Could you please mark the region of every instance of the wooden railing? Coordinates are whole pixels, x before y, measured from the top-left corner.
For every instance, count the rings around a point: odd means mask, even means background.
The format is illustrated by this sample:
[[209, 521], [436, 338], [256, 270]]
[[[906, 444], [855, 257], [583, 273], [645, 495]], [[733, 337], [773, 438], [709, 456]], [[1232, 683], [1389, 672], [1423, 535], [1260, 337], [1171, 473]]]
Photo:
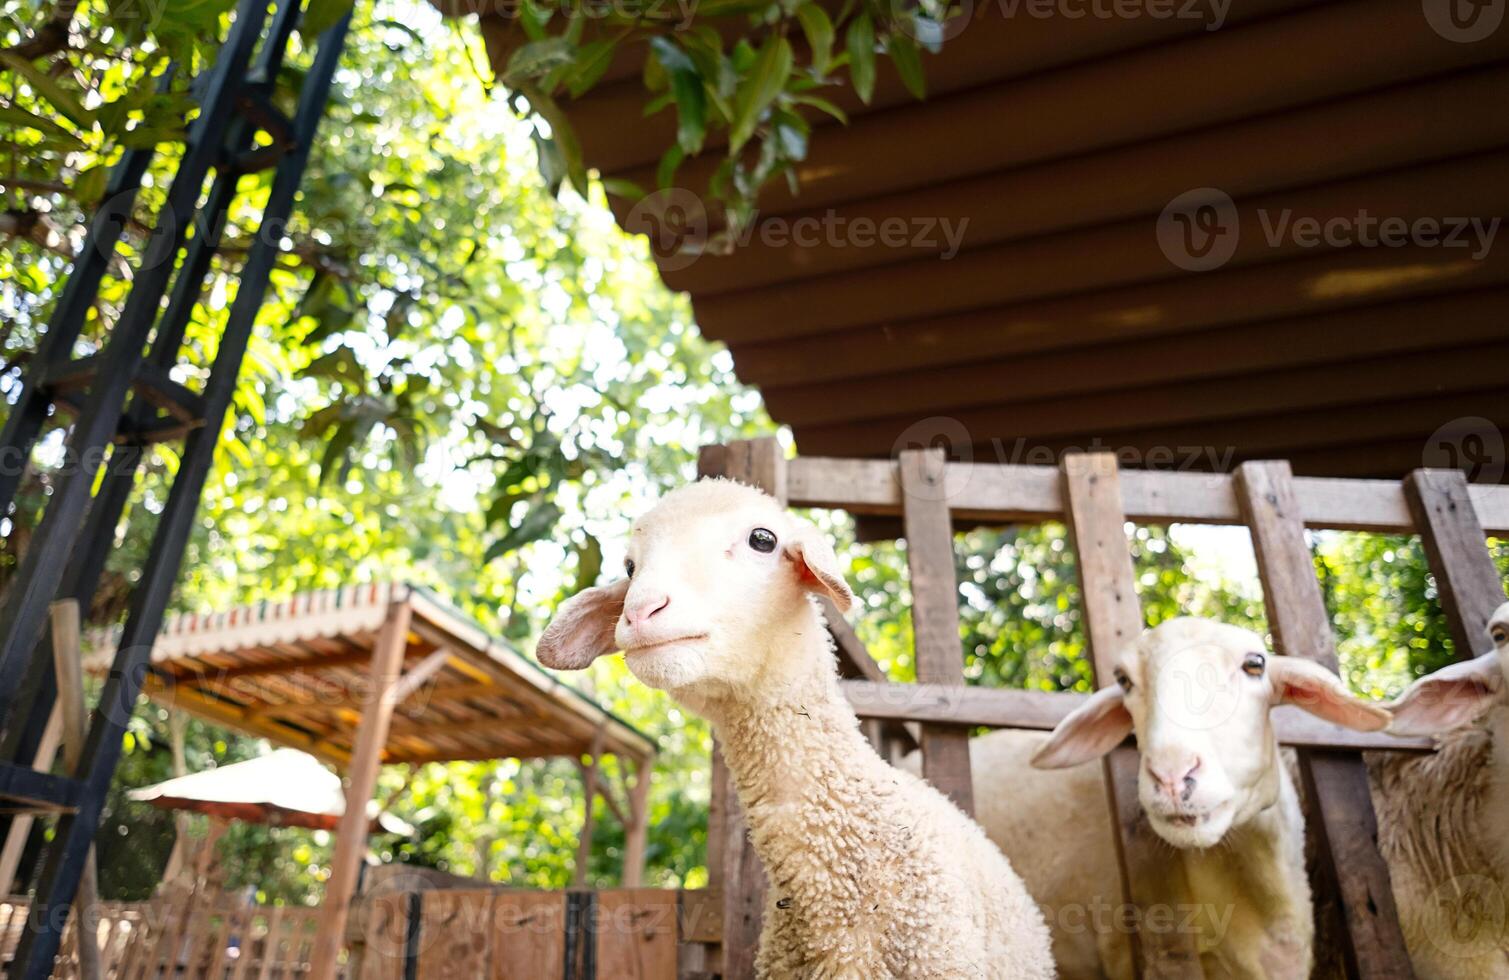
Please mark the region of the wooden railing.
[[[947, 462], [941, 449], [907, 449], [892, 461], [786, 457], [773, 438], [705, 448], [698, 464], [701, 475], [729, 477], [764, 489], [788, 506], [842, 509], [892, 528], [908, 540], [918, 685], [888, 685], [857, 643], [838, 637], [847, 693], [862, 718], [919, 731], [925, 777], [967, 809], [973, 796], [966, 737], [970, 725], [1049, 729], [1077, 703], [1076, 695], [964, 687], [952, 535], [958, 525], [1064, 521], [1074, 539], [1088, 649], [1097, 679], [1110, 678], [1110, 657], [1144, 628], [1124, 524], [1192, 523], [1246, 525], [1252, 535], [1272, 635], [1277, 650], [1337, 668], [1335, 643], [1304, 533], [1307, 528], [1421, 534], [1460, 657], [1472, 655], [1483, 643], [1488, 618], [1504, 597], [1504, 587], [1484, 542], [1487, 535], [1509, 535], [1509, 487], [1469, 485], [1460, 471], [1417, 470], [1402, 481], [1295, 478], [1285, 462], [1248, 462], [1229, 474], [1120, 470], [1113, 454], [1068, 454], [1059, 467]], [[1339, 907], [1351, 977], [1412, 977], [1393, 901], [1388, 869], [1376, 846], [1376, 824], [1359, 749], [1427, 750], [1426, 742], [1347, 732], [1294, 712], [1277, 712], [1279, 738], [1300, 748], [1302, 776], [1318, 807], [1313, 830], [1324, 854], [1321, 883]], [[765, 882], [720, 758], [715, 756], [708, 862], [714, 888], [722, 891], [724, 933], [720, 964], [724, 980], [752, 978]], [[1161, 858], [1136, 799], [1137, 749], [1127, 745], [1106, 759], [1112, 813], [1129, 903], [1144, 908], [1156, 903], [1142, 869]], [[1190, 935], [1171, 930], [1134, 936], [1139, 974], [1154, 977], [1200, 977], [1203, 972]]]

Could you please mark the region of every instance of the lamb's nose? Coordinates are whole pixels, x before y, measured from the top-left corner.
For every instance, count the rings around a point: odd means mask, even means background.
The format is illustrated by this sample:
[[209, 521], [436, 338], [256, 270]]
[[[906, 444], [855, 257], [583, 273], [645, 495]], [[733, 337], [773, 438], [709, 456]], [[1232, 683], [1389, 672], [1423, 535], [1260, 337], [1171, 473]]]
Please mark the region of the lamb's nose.
[[669, 596], [663, 593], [656, 593], [648, 595], [635, 597], [625, 604], [624, 615], [628, 626], [638, 626], [647, 621], [665, 609], [669, 603]]
[[1197, 785], [1196, 773], [1200, 767], [1200, 760], [1196, 757], [1169, 765], [1157, 765], [1150, 761], [1146, 765], [1147, 772], [1159, 789], [1171, 799], [1186, 801], [1191, 797]]

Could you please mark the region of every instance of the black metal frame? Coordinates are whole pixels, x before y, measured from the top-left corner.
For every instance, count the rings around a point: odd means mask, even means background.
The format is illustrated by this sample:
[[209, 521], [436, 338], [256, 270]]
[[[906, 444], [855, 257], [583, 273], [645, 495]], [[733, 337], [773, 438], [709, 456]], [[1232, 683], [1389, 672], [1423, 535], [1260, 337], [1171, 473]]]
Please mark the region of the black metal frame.
[[[267, 0], [240, 0], [231, 29], [200, 90], [200, 110], [119, 320], [100, 354], [78, 359], [71, 356], [154, 152], [131, 149], [113, 169], [104, 198], [0, 436], [0, 460], [27, 461], [52, 410], [77, 413], [66, 444], [65, 463], [0, 610], [0, 806], [59, 813], [26, 930], [9, 969], [9, 977], [41, 980], [49, 975], [121, 751], [123, 735], [150, 667], [150, 648], [166, 610], [244, 355], [326, 102], [350, 22], [350, 13], [321, 35], [292, 120], [273, 109], [268, 100], [300, 13], [301, 0]], [[46, 624], [49, 604], [70, 597], [87, 610], [105, 566], [147, 444], [183, 437], [181, 462], [158, 522], [77, 770], [66, 777], [35, 772], [31, 765], [57, 693]], [[193, 307], [201, 294], [242, 175], [272, 167], [275, 173], [258, 234], [239, 272], [240, 283], [202, 393], [171, 381]], [[0, 515], [10, 512], [24, 466], [0, 470]], [[271, 146], [255, 146], [259, 131], [271, 135]], [[211, 169], [215, 179], [200, 204]]]

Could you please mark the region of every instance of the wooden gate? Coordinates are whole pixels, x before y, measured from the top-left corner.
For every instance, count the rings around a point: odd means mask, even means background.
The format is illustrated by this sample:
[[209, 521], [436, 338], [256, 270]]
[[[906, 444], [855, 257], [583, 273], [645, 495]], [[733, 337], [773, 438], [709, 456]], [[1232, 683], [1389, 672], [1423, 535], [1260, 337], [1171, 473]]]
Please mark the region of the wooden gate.
[[[1484, 538], [1509, 533], [1509, 487], [1473, 486], [1455, 470], [1418, 470], [1402, 481], [1293, 477], [1286, 462], [1247, 462], [1230, 474], [1120, 470], [1113, 453], [1067, 454], [1059, 467], [948, 462], [941, 448], [905, 449], [893, 460], [785, 457], [774, 438], [704, 448], [698, 467], [703, 476], [725, 476], [762, 488], [789, 506], [842, 509], [869, 519], [898, 519], [908, 545], [918, 683], [906, 698], [896, 697], [862, 649], [840, 636], [839, 651], [848, 666], [846, 692], [862, 718], [919, 726], [924, 776], [968, 811], [973, 803], [967, 732], [977, 726], [1049, 729], [1079, 702], [1079, 695], [964, 687], [953, 548], [954, 522], [997, 524], [1064, 521], [1077, 553], [1087, 644], [1098, 682], [1110, 679], [1109, 659], [1144, 628], [1125, 531], [1126, 522], [1246, 525], [1251, 532], [1275, 649], [1337, 669], [1335, 642], [1305, 536], [1306, 528], [1421, 534], [1460, 657], [1479, 651], [1489, 617], [1505, 594]], [[1299, 746], [1304, 785], [1319, 814], [1310, 824], [1323, 853], [1323, 882], [1339, 906], [1349, 976], [1372, 978], [1412, 977], [1385, 862], [1376, 848], [1376, 824], [1359, 749], [1397, 747], [1396, 740], [1297, 724], [1279, 730], [1285, 743]], [[724, 910], [721, 972], [725, 980], [752, 978], [765, 882], [721, 759], [715, 757], [708, 864]], [[1136, 797], [1137, 750], [1123, 746], [1105, 760], [1127, 902], [1141, 910], [1156, 903], [1142, 871], [1158, 855]], [[1167, 929], [1133, 936], [1139, 973], [1146, 977], [1201, 977], [1201, 968], [1189, 934]]]

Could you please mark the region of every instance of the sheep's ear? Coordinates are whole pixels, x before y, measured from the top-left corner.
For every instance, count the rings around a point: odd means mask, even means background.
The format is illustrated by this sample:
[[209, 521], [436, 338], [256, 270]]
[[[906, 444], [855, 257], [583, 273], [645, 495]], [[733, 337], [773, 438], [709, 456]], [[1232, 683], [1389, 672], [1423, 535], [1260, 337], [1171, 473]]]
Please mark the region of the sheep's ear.
[[1113, 685], [1101, 689], [1059, 723], [1048, 739], [1033, 756], [1031, 763], [1037, 769], [1055, 769], [1071, 767], [1103, 756], [1119, 745], [1133, 731], [1133, 719], [1124, 702], [1122, 688]]
[[614, 638], [616, 624], [621, 614], [629, 583], [627, 578], [611, 585], [586, 589], [563, 603], [541, 636], [537, 648], [537, 658], [545, 666], [561, 669], [583, 669], [598, 657], [617, 650]]
[[824, 536], [815, 527], [801, 523], [794, 535], [788, 539], [784, 549], [784, 556], [793, 562], [802, 585], [808, 591], [828, 596], [841, 612], [847, 612], [853, 603], [854, 596], [843, 576], [835, 552]]
[[1389, 731], [1402, 735], [1428, 735], [1450, 730], [1471, 722], [1497, 701], [1504, 688], [1505, 678], [1496, 653], [1488, 653], [1469, 661], [1452, 664], [1414, 682], [1399, 699], [1389, 705], [1393, 718]]
[[1347, 689], [1341, 679], [1329, 670], [1309, 660], [1299, 657], [1274, 655], [1267, 659], [1267, 669], [1272, 689], [1272, 704], [1291, 704], [1334, 724], [1360, 731], [1380, 731], [1390, 723], [1391, 715], [1383, 705], [1356, 696]]

